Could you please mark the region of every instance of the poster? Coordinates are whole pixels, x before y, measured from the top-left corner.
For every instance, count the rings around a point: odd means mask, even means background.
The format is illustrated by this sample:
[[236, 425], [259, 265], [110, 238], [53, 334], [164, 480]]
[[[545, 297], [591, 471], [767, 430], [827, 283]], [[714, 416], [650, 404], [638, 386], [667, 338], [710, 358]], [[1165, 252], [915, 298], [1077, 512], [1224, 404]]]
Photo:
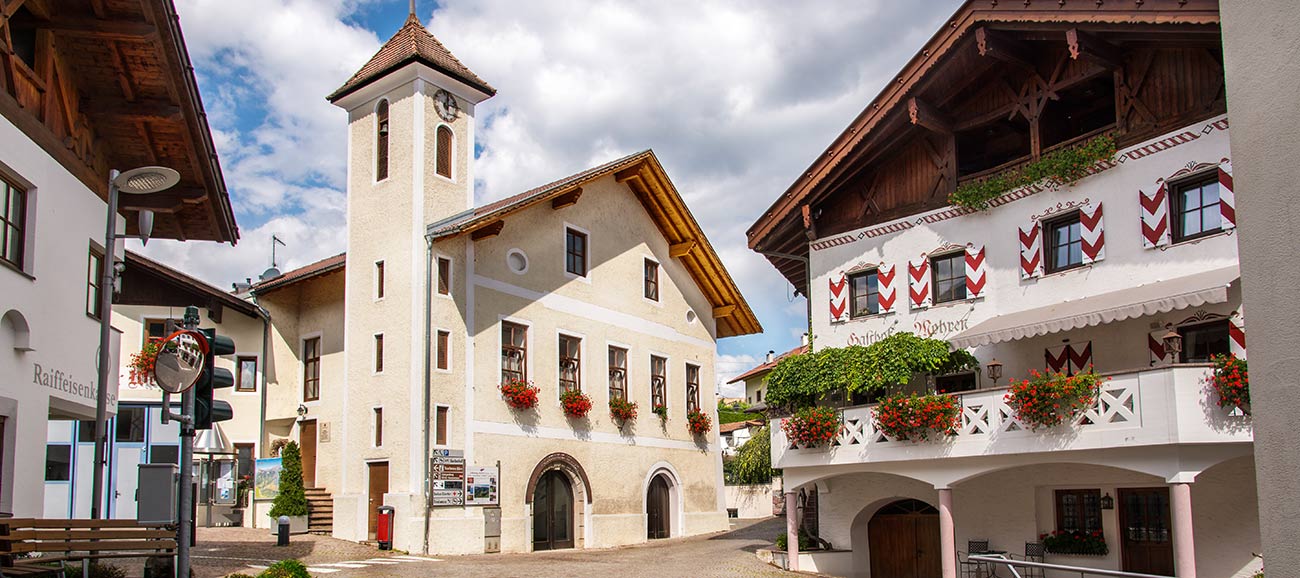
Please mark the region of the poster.
[[438, 450], [430, 460], [430, 478], [431, 488], [430, 495], [431, 505], [435, 507], [454, 506], [462, 506], [465, 502], [465, 461], [462, 452], [457, 450]]
[[482, 506], [498, 505], [499, 470], [495, 467], [486, 467], [474, 466], [466, 470], [465, 477], [465, 496], [464, 501], [465, 505]]
[[280, 473], [282, 468], [281, 458], [255, 459], [254, 486], [254, 500], [272, 500], [278, 495]]

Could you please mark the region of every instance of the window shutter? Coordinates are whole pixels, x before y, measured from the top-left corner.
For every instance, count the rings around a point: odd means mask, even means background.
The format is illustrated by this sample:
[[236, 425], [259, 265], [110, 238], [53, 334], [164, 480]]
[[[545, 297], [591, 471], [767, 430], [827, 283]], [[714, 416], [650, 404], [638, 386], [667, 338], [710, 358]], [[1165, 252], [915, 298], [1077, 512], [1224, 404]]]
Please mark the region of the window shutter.
[[1218, 173], [1221, 217], [1221, 228], [1225, 231], [1236, 227], [1234, 182], [1233, 182], [1231, 160], [1224, 159], [1220, 162]]
[[1143, 237], [1144, 248], [1150, 249], [1168, 245], [1170, 241], [1170, 232], [1169, 228], [1167, 194], [1165, 183], [1161, 182], [1154, 194], [1149, 195], [1144, 191], [1139, 190], [1141, 210], [1141, 226]]
[[1034, 221], [1027, 227], [1019, 227], [1020, 260], [1020, 273], [1022, 279], [1040, 277], [1043, 273], [1043, 266], [1041, 244], [1042, 240], [1041, 225], [1038, 221]]
[[842, 322], [847, 320], [849, 316], [848, 305], [849, 292], [847, 276], [843, 273], [839, 273], [838, 276], [833, 275], [829, 281], [830, 299], [830, 312], [831, 322]]
[[1070, 362], [1075, 373], [1084, 372], [1090, 370], [1093, 364], [1091, 341], [1069, 344], [1067, 348], [1069, 352]]
[[983, 245], [966, 248], [965, 264], [967, 293], [967, 299], [983, 297], [986, 283], [985, 249]]
[[896, 267], [893, 265], [881, 265], [877, 271], [878, 293], [878, 310], [880, 314], [893, 313], [896, 300]]
[[913, 309], [929, 307], [932, 303], [931, 281], [930, 274], [930, 261], [924, 256], [916, 260], [908, 262], [909, 292], [910, 302]]
[[1229, 318], [1229, 338], [1230, 353], [1241, 359], [1246, 359], [1247, 355], [1246, 344], [1246, 337], [1244, 331], [1244, 321], [1240, 315], [1235, 315]]
[[1171, 359], [1164, 347], [1163, 339], [1163, 335], [1168, 332], [1168, 329], [1160, 329], [1149, 334], [1148, 345], [1152, 366], [1158, 365], [1171, 362]]
[[1065, 373], [1069, 360], [1069, 345], [1060, 345], [1044, 349], [1046, 369], [1051, 372], [1058, 373]]
[[1080, 209], [1080, 229], [1082, 244], [1082, 262], [1087, 265], [1105, 258], [1105, 242], [1102, 203], [1099, 202], [1094, 210], [1090, 214], [1086, 206]]
[[453, 134], [451, 129], [444, 125], [438, 127], [436, 144], [437, 148], [436, 155], [436, 173], [444, 177], [451, 178], [452, 174], [452, 160]]

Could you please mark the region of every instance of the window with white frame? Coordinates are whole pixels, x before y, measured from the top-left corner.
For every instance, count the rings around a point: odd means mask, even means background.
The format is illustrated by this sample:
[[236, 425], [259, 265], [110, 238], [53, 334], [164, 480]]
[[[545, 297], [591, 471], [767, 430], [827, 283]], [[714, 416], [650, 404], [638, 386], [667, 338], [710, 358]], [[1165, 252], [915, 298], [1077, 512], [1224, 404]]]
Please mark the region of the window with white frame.
[[581, 391], [581, 338], [565, 335], [559, 335], [559, 376], [560, 392], [571, 391]]

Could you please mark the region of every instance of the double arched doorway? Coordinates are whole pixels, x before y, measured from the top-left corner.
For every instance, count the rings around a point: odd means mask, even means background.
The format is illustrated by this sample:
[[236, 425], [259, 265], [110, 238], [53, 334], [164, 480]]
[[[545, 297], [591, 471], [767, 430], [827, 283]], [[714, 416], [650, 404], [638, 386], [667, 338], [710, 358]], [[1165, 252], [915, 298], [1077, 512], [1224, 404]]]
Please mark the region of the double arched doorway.
[[879, 509], [868, 522], [868, 536], [870, 556], [870, 575], [874, 577], [903, 578], [930, 578], [942, 575], [942, 560], [938, 510], [923, 501], [912, 499], [894, 501]]

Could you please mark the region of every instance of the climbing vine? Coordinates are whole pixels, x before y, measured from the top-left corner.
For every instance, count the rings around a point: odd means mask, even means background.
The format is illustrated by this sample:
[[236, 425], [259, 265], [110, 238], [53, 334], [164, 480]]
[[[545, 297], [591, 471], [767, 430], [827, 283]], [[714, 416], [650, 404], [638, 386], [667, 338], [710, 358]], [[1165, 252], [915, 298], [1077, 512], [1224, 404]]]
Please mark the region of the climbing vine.
[[1117, 151], [1117, 146], [1112, 134], [1102, 134], [1079, 145], [1058, 150], [1026, 165], [1001, 172], [983, 179], [975, 180], [959, 185], [949, 197], [949, 202], [957, 206], [978, 210], [988, 209], [990, 201], [1010, 191], [1043, 181], [1050, 187], [1072, 184], [1085, 177], [1098, 162], [1113, 158]]

